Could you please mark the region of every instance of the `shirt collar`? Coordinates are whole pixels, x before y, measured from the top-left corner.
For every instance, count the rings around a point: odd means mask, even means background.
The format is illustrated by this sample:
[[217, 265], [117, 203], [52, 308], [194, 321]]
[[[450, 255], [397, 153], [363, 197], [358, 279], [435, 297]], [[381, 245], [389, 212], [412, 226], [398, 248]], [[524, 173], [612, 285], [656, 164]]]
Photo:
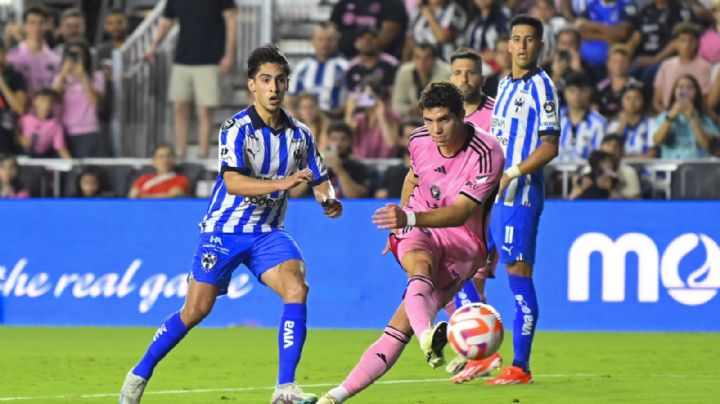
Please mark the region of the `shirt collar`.
[[[536, 67], [527, 72], [527, 73], [520, 78], [521, 79], [525, 82], [529, 81], [534, 75], [542, 71], [537, 65]], [[512, 72], [510, 72], [509, 76], [510, 80], [514, 81], [518, 80], [512, 76]]]
[[283, 110], [285, 109], [280, 108], [280, 115], [279, 119], [280, 127], [277, 129], [270, 128], [262, 119], [257, 112], [254, 105], [251, 105], [247, 110], [248, 115], [250, 118], [254, 129], [257, 130], [266, 127], [274, 134], [278, 134], [284, 131], [288, 127], [292, 126], [292, 121], [288, 114]]

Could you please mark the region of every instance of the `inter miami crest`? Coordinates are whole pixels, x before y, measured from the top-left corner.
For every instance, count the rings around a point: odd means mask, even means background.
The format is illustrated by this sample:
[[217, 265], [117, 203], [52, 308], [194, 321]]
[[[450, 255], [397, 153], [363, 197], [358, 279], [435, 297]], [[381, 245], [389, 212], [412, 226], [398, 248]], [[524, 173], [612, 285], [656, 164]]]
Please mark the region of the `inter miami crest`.
[[432, 198], [439, 201], [441, 197], [441, 191], [440, 187], [436, 185], [432, 185], [430, 188], [430, 190]]
[[202, 255], [201, 262], [202, 266], [205, 271], [208, 272], [216, 265], [217, 261], [217, 257], [215, 254], [211, 253], [205, 253]]

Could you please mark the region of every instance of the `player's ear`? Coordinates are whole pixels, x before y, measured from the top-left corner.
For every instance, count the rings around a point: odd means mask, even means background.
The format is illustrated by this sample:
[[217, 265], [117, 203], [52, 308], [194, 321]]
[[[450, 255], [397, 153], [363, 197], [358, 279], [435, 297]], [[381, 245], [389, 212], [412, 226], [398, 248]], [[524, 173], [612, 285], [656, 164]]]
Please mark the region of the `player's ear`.
[[255, 80], [251, 78], [248, 78], [248, 82], [247, 82], [249, 90], [254, 93], [256, 91], [255, 84]]
[[458, 117], [461, 120], [459, 121], [464, 121], [465, 115], [465, 109], [463, 108], [459, 110]]

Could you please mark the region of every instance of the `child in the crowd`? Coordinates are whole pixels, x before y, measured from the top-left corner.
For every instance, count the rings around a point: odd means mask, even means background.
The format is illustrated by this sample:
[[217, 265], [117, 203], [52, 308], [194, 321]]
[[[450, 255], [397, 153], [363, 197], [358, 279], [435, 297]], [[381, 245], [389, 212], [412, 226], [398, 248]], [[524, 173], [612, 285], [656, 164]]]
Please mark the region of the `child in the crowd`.
[[52, 89], [45, 87], [37, 91], [33, 97], [32, 105], [33, 105], [32, 111], [22, 116], [20, 123], [20, 143], [27, 154], [32, 157], [60, 157], [68, 159], [72, 157], [66, 146], [62, 125], [57, 121], [53, 115], [57, 98], [56, 94]]
[[0, 155], [0, 199], [6, 198], [15, 199], [30, 198], [30, 193], [23, 185], [19, 177], [19, 167], [16, 158], [10, 155]]

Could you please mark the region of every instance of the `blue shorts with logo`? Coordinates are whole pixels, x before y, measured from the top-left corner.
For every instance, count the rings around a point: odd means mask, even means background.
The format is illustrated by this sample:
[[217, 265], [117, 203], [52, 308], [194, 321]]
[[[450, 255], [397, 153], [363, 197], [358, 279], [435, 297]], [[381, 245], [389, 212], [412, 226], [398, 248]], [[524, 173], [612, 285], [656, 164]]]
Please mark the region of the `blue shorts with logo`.
[[261, 275], [270, 269], [288, 260], [303, 260], [303, 256], [294, 240], [282, 229], [274, 229], [266, 233], [243, 233], [235, 234], [213, 233], [201, 233], [197, 250], [194, 257], [190, 277], [198, 282], [208, 283], [217, 286], [220, 290], [219, 295], [225, 295], [233, 272], [240, 264], [244, 264], [262, 284]]
[[517, 261], [523, 261], [531, 264], [535, 263], [536, 240], [540, 217], [542, 209], [520, 206], [505, 206], [501, 201], [494, 205], [491, 215], [488, 233], [488, 251], [496, 247], [500, 261], [506, 264], [511, 264]]

